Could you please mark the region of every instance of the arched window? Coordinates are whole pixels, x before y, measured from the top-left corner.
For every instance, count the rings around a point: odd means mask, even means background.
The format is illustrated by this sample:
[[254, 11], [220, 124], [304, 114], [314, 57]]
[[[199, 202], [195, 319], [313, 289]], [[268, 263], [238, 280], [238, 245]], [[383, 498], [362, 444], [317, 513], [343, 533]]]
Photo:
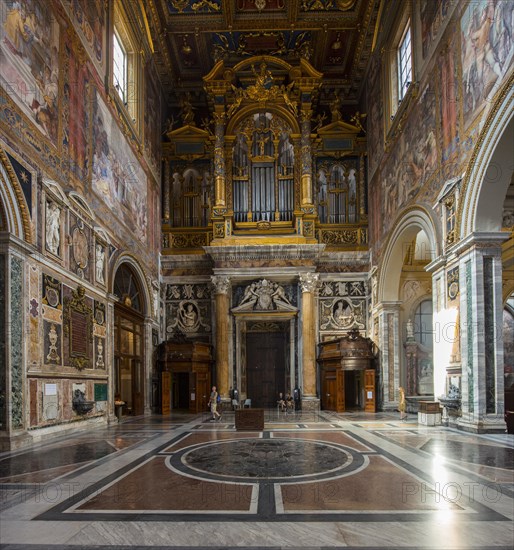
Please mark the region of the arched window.
[[114, 293], [124, 305], [131, 308], [139, 313], [143, 313], [144, 303], [140, 285], [138, 279], [131, 268], [127, 264], [122, 264], [117, 271], [114, 282]]
[[431, 300], [424, 300], [417, 306], [414, 316], [414, 336], [417, 342], [430, 350], [433, 348], [433, 308]]

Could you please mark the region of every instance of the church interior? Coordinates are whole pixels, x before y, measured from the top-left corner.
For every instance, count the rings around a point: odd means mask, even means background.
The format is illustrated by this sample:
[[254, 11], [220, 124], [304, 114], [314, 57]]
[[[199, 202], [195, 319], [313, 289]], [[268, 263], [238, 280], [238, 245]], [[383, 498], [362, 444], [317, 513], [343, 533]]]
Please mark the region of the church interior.
[[514, 2], [503, 0], [4, 0], [0, 6], [0, 547], [6, 550], [93, 548], [250, 548], [512, 549], [514, 535]]

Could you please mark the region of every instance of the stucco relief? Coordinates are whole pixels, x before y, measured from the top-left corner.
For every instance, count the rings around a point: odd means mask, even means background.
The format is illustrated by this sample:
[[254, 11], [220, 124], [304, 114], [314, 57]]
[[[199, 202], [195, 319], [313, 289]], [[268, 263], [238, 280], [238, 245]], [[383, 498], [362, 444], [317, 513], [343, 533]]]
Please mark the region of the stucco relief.
[[271, 310], [295, 311], [296, 307], [290, 301], [283, 286], [275, 282], [263, 278], [262, 280], [253, 282], [249, 285], [245, 287], [243, 295], [239, 302], [239, 305], [232, 311], [239, 311], [260, 310], [264, 311]]

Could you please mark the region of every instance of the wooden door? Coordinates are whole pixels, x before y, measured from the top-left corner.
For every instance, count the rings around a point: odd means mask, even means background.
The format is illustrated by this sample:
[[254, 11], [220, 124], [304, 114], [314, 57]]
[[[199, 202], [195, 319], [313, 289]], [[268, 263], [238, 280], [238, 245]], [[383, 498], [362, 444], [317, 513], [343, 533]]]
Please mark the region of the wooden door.
[[171, 373], [167, 372], [161, 372], [161, 413], [164, 415], [170, 414], [171, 410]]
[[335, 371], [332, 371], [323, 373], [322, 384], [322, 406], [323, 410], [327, 410], [336, 411], [337, 401], [337, 382], [336, 375]]
[[365, 369], [365, 412], [376, 412], [376, 400], [375, 377], [375, 369]]
[[268, 332], [266, 333], [247, 333], [246, 343], [247, 347], [247, 363], [246, 367], [247, 381], [247, 397], [252, 400], [252, 407], [275, 408], [279, 392], [286, 393], [285, 380], [286, 348], [286, 334], [281, 332]]
[[144, 414], [144, 405], [143, 382], [144, 375], [142, 369], [142, 362], [137, 359], [132, 360], [132, 385], [133, 407], [135, 415], [140, 415]]

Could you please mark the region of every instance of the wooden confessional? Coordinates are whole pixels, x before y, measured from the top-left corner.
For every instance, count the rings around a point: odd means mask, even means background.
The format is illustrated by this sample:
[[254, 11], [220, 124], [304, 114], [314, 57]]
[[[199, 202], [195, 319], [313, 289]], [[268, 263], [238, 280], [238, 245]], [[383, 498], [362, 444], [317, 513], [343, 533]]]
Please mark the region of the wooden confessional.
[[360, 335], [358, 331], [354, 330], [349, 332], [346, 336], [319, 344], [318, 362], [321, 369], [321, 406], [323, 410], [329, 410], [337, 412], [343, 412], [350, 409], [360, 409], [369, 412], [376, 412], [376, 388], [374, 362], [373, 344], [371, 340]]
[[160, 413], [169, 414], [172, 409], [186, 409], [193, 413], [206, 411], [211, 388], [211, 378], [212, 352], [210, 344], [202, 342], [181, 342], [167, 341], [160, 344], [159, 357], [160, 383], [159, 394]]

